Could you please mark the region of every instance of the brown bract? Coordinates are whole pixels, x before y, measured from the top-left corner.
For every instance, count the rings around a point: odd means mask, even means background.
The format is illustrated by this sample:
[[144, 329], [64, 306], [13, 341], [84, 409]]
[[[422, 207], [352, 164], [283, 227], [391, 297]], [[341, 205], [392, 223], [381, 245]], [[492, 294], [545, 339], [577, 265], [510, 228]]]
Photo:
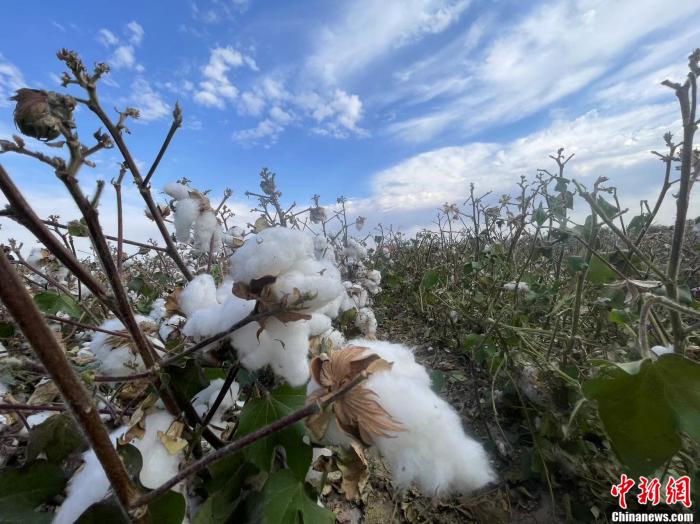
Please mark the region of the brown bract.
[[[375, 437], [392, 437], [395, 432], [403, 431], [403, 427], [376, 401], [376, 393], [360, 384], [348, 391], [345, 395], [334, 401], [330, 408], [308, 418], [307, 425], [317, 440], [323, 440], [334, 414], [339, 427], [357, 441], [367, 446], [371, 445]], [[320, 355], [311, 360], [311, 373], [314, 379], [321, 387], [309, 396], [309, 400], [322, 402], [344, 385], [354, 379], [360, 373], [370, 374], [390, 370], [392, 365], [367, 348], [354, 346], [349, 346], [342, 350]]]
[[70, 97], [51, 92], [36, 89], [22, 88], [10, 99], [17, 102], [14, 112], [15, 123], [23, 134], [44, 141], [53, 140], [61, 134], [61, 126], [70, 127], [71, 121], [71, 114], [75, 106], [75, 101]]

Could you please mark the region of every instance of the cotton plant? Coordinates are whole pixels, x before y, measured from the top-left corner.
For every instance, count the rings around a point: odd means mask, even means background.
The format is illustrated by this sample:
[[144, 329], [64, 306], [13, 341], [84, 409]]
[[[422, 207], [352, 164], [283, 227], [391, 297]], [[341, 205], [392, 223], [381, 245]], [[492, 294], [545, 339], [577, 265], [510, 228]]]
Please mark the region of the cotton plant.
[[[101, 373], [115, 376], [128, 374], [146, 370], [143, 361], [129, 338], [97, 330], [89, 343], [88, 348], [94, 355], [95, 359], [98, 363], [98, 368]], [[157, 336], [157, 326], [152, 318], [137, 314], [136, 320], [157, 352], [163, 349], [163, 344]], [[123, 324], [119, 319], [113, 318], [107, 320], [100, 325], [101, 329], [127, 334]]]
[[164, 192], [174, 199], [174, 222], [176, 237], [179, 242], [186, 243], [193, 241], [195, 249], [206, 253], [218, 251], [222, 236], [221, 225], [216, 215], [216, 211], [212, 207], [207, 196], [194, 189], [179, 183], [175, 182], [167, 184], [164, 188]]
[[482, 446], [465, 433], [459, 416], [450, 405], [432, 391], [430, 378], [425, 368], [416, 362], [412, 352], [406, 346], [364, 338], [351, 340], [345, 348], [315, 357], [311, 363], [312, 377], [307, 387], [308, 402], [318, 402], [331, 395], [362, 371], [370, 377], [346, 393], [326, 410], [308, 419], [307, 424], [316, 440], [327, 445], [347, 446], [354, 443], [375, 449], [389, 466], [394, 484], [398, 489], [404, 489], [415, 483], [425, 494], [438, 497], [457, 492], [466, 493], [483, 487], [496, 479], [493, 469]]

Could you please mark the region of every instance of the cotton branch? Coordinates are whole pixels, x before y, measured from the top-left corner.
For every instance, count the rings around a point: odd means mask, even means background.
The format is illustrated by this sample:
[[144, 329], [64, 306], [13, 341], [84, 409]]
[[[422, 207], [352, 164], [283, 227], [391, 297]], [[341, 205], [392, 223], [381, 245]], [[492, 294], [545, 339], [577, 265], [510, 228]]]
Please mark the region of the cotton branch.
[[[64, 83], [76, 83], [86, 90], [89, 98], [87, 100], [77, 99], [77, 101], [86, 105], [100, 120], [106, 128], [123, 157], [126, 164], [131, 172], [135, 182], [165, 242], [168, 255], [170, 256], [188, 281], [193, 279], [191, 272], [182, 259], [160, 213], [147, 185], [146, 185], [138, 167], [125, 142], [122, 134], [123, 126], [121, 122], [117, 126], [105, 112], [100, 103], [97, 92], [96, 84], [101, 75], [96, 71], [94, 75], [89, 75], [77, 53], [63, 49], [58, 54], [58, 58], [66, 64], [73, 74], [72, 80], [68, 75], [64, 73]], [[177, 113], [173, 117], [177, 120]]]
[[0, 298], [27, 339], [58, 388], [71, 412], [85, 433], [103, 468], [113, 488], [122, 509], [130, 508], [136, 495], [136, 491], [120, 458], [113, 446], [108, 434], [100, 418], [98, 410], [91, 400], [81, 382], [74, 372], [62, 348], [51, 329], [44, 320], [36, 305], [12, 267], [4, 251], [0, 250]]
[[353, 380], [347, 382], [326, 399], [320, 402], [308, 404], [304, 407], [274, 422], [238, 439], [207, 455], [179, 471], [176, 475], [154, 490], [142, 496], [134, 502], [132, 507], [144, 506], [188, 477], [201, 471], [211, 464], [274, 433], [282, 430], [301, 420], [319, 412], [344, 395], [368, 377], [367, 371], [363, 371], [355, 376]]

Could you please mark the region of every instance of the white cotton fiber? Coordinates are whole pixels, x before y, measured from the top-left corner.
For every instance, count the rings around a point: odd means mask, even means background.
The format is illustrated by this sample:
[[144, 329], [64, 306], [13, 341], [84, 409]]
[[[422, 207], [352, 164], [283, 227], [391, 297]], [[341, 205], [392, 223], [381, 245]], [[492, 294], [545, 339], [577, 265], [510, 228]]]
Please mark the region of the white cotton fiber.
[[366, 347], [381, 357], [388, 362], [393, 363], [392, 368], [392, 374], [396, 376], [402, 376], [418, 382], [430, 388], [431, 380], [424, 366], [416, 362], [415, 357], [412, 350], [405, 345], [386, 341], [375, 340], [363, 338], [356, 338], [348, 342], [346, 346]]
[[161, 298], [157, 298], [152, 304], [151, 309], [148, 316], [156, 322], [160, 322], [165, 316], [167, 312], [166, 310], [165, 299]]
[[317, 336], [331, 329], [332, 325], [331, 319], [327, 316], [323, 314], [319, 313], [313, 313], [310, 320], [307, 321], [309, 326], [309, 335], [313, 337], [313, 336]]
[[461, 419], [449, 404], [436, 395], [427, 384], [389, 371], [375, 373], [367, 380], [365, 387], [376, 393], [383, 408], [403, 427], [404, 431], [397, 432], [393, 438], [377, 437], [373, 443], [389, 465], [394, 483], [398, 488], [406, 488], [414, 481], [426, 496], [441, 496], [455, 492], [465, 493], [480, 488], [496, 479], [483, 447], [464, 433]]
[[[132, 372], [144, 371], [145, 367], [141, 358], [137, 351], [128, 345], [132, 341], [128, 338], [118, 337], [100, 331], [95, 333], [89, 344], [90, 351], [95, 355], [95, 359], [100, 363], [99, 370], [106, 375], [117, 375], [128, 374]], [[125, 328], [119, 319], [109, 319], [101, 324], [101, 328], [113, 331], [121, 331]], [[139, 324], [146, 323], [154, 323], [151, 318], [136, 314], [136, 320]], [[155, 343], [156, 339], [148, 338]]]
[[213, 246], [213, 252], [217, 252], [221, 239], [221, 227], [213, 211], [205, 211], [196, 218], [194, 226], [194, 235], [195, 247], [201, 251], [208, 253]]
[[375, 316], [373, 310], [368, 307], [363, 307], [358, 312], [355, 322], [356, 327], [362, 331], [366, 336], [372, 336], [376, 335], [377, 325], [377, 321]]
[[[224, 384], [224, 379], [218, 379], [211, 381], [208, 387], [196, 394], [192, 399], [192, 404], [199, 416], [203, 418], [214, 404]], [[240, 387], [238, 383], [234, 381], [220, 403], [216, 411], [211, 419], [212, 426], [222, 426], [222, 417], [225, 412], [233, 407], [238, 397]]]
[[246, 283], [264, 276], [277, 276], [289, 270], [293, 265], [301, 260], [314, 256], [313, 241], [310, 236], [297, 230], [293, 230], [281, 227], [267, 228], [254, 236], [248, 238], [245, 242], [231, 257], [231, 275], [234, 280]]
[[[390, 370], [375, 372], [361, 385], [377, 394], [376, 399], [384, 409], [404, 429], [388, 437], [374, 437], [373, 445], [385, 460], [390, 469], [395, 486], [404, 490], [414, 482], [426, 496], [441, 496], [456, 492], [465, 493], [479, 488], [495, 480], [495, 475], [483, 447], [464, 432], [461, 419], [451, 406], [432, 391], [428, 374], [424, 367], [416, 362], [410, 349], [403, 345], [367, 339], [353, 339], [347, 345], [365, 347], [393, 364]], [[330, 444], [347, 445], [351, 438], [342, 431], [334, 418], [322, 441]], [[312, 378], [307, 387], [307, 396], [318, 389], [318, 385]]]
[[174, 199], [176, 200], [180, 200], [189, 198], [190, 188], [182, 184], [176, 182], [172, 182], [165, 185], [163, 191]]
[[225, 278], [216, 291], [216, 298], [219, 303], [224, 303], [229, 297], [233, 296], [233, 288], [234, 282], [229, 278]]
[[183, 329], [183, 335], [195, 338], [205, 338], [225, 331], [251, 313], [255, 306], [255, 301], [242, 299], [235, 296], [231, 295], [224, 304], [217, 304], [210, 307], [197, 310], [190, 315]]
[[199, 215], [200, 201], [193, 199], [187, 198], [182, 200], [178, 200], [176, 204], [174, 216], [174, 223], [176, 231], [176, 237], [179, 242], [188, 242], [190, 238], [190, 230], [193, 224]]
[[208, 274], [201, 274], [196, 276], [187, 285], [180, 294], [178, 298], [178, 302], [181, 310], [188, 317], [198, 310], [218, 305], [216, 284], [212, 276]]
[[140, 451], [143, 461], [143, 465], [139, 477], [141, 484], [148, 489], [155, 489], [178, 472], [179, 463], [183, 460], [184, 456], [182, 451], [172, 455], [160, 440], [157, 433], [167, 431], [176, 418], [169, 413], [160, 409], [156, 409], [146, 415], [144, 420], [145, 426], [145, 433], [143, 438], [135, 438], [130, 443]]
[[172, 333], [178, 329], [185, 323], [187, 319], [180, 315], [172, 315], [160, 326], [159, 331], [159, 335], [161, 339], [166, 342], [168, 341]]
[[[63, 503], [55, 514], [52, 524], [73, 524], [83, 512], [93, 504], [99, 502], [107, 496], [110, 485], [102, 466], [93, 450], [89, 450], [83, 454], [83, 467], [73, 475], [66, 489], [67, 495]], [[127, 427], [123, 426], [114, 431], [110, 435], [110, 439], [115, 446], [117, 438], [126, 431]]]
[[270, 318], [267, 322], [263, 331], [257, 336], [260, 324], [253, 322], [234, 332], [231, 337], [232, 344], [237, 351], [241, 364], [249, 370], [257, 370], [269, 364], [274, 373], [281, 376], [291, 385], [295, 387], [302, 385], [308, 380], [309, 374], [308, 358], [309, 340], [309, 326], [307, 322], [296, 321], [285, 324], [274, 318]]

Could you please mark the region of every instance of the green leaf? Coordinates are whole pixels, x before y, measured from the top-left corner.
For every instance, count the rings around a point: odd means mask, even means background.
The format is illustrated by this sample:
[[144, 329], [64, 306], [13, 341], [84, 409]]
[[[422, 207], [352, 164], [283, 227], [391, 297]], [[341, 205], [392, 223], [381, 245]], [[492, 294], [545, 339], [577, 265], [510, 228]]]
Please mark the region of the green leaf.
[[700, 364], [676, 354], [668, 354], [660, 358], [655, 364], [655, 368], [663, 379], [665, 395], [676, 416], [680, 428], [693, 438], [696, 442], [700, 443]]
[[301, 480], [297, 479], [290, 470], [280, 470], [272, 475], [265, 486], [263, 494], [264, 498], [264, 507], [263, 512], [265, 524], [288, 524], [292, 523], [305, 524], [331, 524], [335, 522], [335, 515], [332, 511], [318, 506], [315, 497], [308, 486]]
[[580, 256], [571, 256], [567, 258], [567, 266], [569, 270], [573, 273], [577, 273], [585, 270], [587, 267], [584, 257]]
[[153, 524], [182, 524], [186, 511], [186, 502], [184, 496], [180, 493], [173, 491], [168, 491], [155, 499], [148, 504], [148, 520]]
[[35, 294], [34, 298], [35, 302], [41, 311], [48, 314], [55, 315], [60, 311], [64, 312], [74, 318], [79, 318], [82, 314], [82, 310], [76, 300], [72, 297], [64, 294], [60, 294], [52, 291], [46, 291]]
[[539, 206], [534, 212], [532, 218], [535, 223], [540, 226], [546, 222], [547, 218], [547, 213], [544, 209], [541, 202]]
[[27, 460], [34, 460], [41, 452], [45, 453], [48, 460], [53, 463], [60, 463], [73, 452], [79, 449], [87, 449], [87, 443], [82, 433], [71, 416], [66, 412], [53, 416], [33, 428], [30, 433], [27, 449]]
[[84, 237], [88, 236], [89, 232], [84, 218], [79, 220], [73, 220], [68, 223], [68, 231], [72, 236], [77, 237]]
[[425, 272], [421, 280], [421, 287], [426, 290], [432, 289], [439, 282], [440, 276], [439, 272], [435, 270], [430, 270]]
[[[151, 524], [181, 524], [185, 516], [186, 508], [186, 502], [182, 494], [172, 491], [168, 491], [149, 503], [145, 521]], [[127, 524], [131, 522], [125, 516], [115, 500], [111, 498], [93, 504], [81, 514], [75, 524]]]
[[128, 474], [132, 481], [138, 483], [139, 475], [143, 465], [143, 458], [138, 448], [131, 444], [120, 444], [118, 441], [116, 448], [118, 453], [124, 464]]
[[166, 367], [165, 371], [169, 377], [170, 382], [185, 399], [191, 399], [197, 393], [209, 385], [209, 381], [204, 373], [200, 364], [194, 360], [187, 360], [184, 366], [172, 365]]
[[[244, 449], [245, 456], [254, 464], [263, 471], [271, 471], [275, 448], [281, 446], [285, 448], [288, 466], [300, 479], [304, 479], [311, 461], [312, 453], [311, 447], [302, 441], [307, 432], [303, 422], [298, 422], [293, 425], [256, 442]], [[243, 408], [235, 438], [239, 438], [271, 423], [305, 406], [306, 397], [305, 388], [293, 388], [287, 385], [283, 385], [261, 398], [248, 401]]]
[[608, 219], [614, 216], [618, 213], [618, 208], [605, 200], [602, 196], [598, 196], [597, 202], [603, 212]]
[[75, 524], [128, 524], [129, 520], [124, 515], [117, 503], [113, 499], [108, 499], [93, 504], [84, 511], [76, 521]]
[[240, 501], [239, 497], [245, 480], [254, 474], [257, 470], [252, 464], [245, 462], [240, 454], [233, 454], [213, 464], [208, 468], [212, 478], [206, 483], [206, 488], [210, 495], [201, 505], [192, 524], [214, 524], [230, 522], [231, 517], [236, 510]]
[[597, 284], [604, 284], [612, 281], [618, 278], [616, 273], [597, 257], [593, 256], [590, 263], [587, 274], [587, 280], [592, 283]]
[[6, 339], [10, 338], [15, 335], [16, 329], [14, 324], [10, 322], [0, 322], [0, 339]]
[[598, 401], [598, 411], [614, 450], [619, 459], [629, 468], [632, 476], [647, 474], [666, 463], [680, 448], [681, 442], [674, 413], [670, 408], [664, 394], [664, 383], [655, 371], [652, 361], [646, 360], [640, 364], [639, 373], [631, 374], [617, 367], [607, 368], [601, 376], [583, 383], [583, 391], [587, 398]]
[[628, 311], [619, 309], [612, 309], [608, 315], [608, 320], [616, 324], [629, 324], [632, 322], [633, 318], [631, 314]]
[[52, 515], [33, 511], [39, 506], [48, 502], [54, 497], [62, 493], [66, 484], [66, 480], [60, 467], [45, 461], [34, 461], [20, 468], [7, 468], [0, 470], [0, 523], [40, 523], [52, 521]]

